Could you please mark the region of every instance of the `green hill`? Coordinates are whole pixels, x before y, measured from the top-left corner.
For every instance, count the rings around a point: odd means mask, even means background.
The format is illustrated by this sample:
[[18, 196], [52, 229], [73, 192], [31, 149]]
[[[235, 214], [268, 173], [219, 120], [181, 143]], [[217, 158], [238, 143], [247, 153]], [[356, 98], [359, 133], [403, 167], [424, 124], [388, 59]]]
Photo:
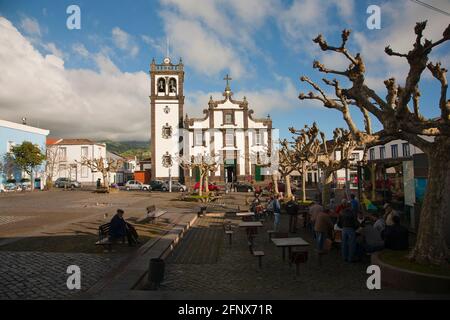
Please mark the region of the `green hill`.
[[101, 142], [106, 144], [107, 151], [115, 153], [125, 157], [133, 156], [137, 156], [139, 159], [143, 159], [151, 157], [150, 150], [150, 143], [146, 141], [116, 141], [106, 140]]

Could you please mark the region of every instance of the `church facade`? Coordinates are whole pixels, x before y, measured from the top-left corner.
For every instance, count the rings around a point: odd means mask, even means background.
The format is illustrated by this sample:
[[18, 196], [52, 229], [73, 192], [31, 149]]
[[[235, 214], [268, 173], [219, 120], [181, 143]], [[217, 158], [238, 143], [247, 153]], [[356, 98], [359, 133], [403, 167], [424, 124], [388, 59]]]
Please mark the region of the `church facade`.
[[153, 60], [150, 67], [151, 89], [151, 129], [152, 179], [160, 179], [165, 180], [169, 177], [189, 184], [198, 180], [198, 172], [180, 167], [179, 158], [188, 159], [192, 156], [205, 155], [216, 158], [218, 163], [217, 170], [209, 174], [209, 180], [216, 182], [261, 181], [268, 172], [268, 167], [261, 165], [261, 158], [270, 156], [273, 142], [273, 130], [271, 117], [256, 120], [245, 96], [240, 100], [234, 99], [229, 82], [232, 78], [225, 76], [226, 86], [221, 99], [215, 100], [212, 96], [207, 103], [207, 107], [203, 111], [204, 116], [200, 118], [191, 118], [186, 114], [183, 118], [184, 96], [183, 90], [184, 74], [183, 62], [174, 65], [168, 57], [162, 63], [158, 64]]

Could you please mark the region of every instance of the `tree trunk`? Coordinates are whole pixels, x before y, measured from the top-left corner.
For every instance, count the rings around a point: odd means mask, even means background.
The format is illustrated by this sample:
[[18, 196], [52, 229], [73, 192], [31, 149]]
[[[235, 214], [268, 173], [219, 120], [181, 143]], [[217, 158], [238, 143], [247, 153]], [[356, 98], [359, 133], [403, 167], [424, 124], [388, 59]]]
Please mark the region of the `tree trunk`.
[[31, 191], [34, 191], [34, 185], [35, 181], [34, 174], [34, 170], [32, 167], [30, 174], [31, 180], [30, 178], [31, 182]]
[[416, 244], [410, 255], [412, 259], [419, 263], [428, 264], [444, 265], [449, 257], [448, 247], [446, 241], [450, 227], [449, 215], [450, 209], [450, 138], [438, 137], [433, 144], [431, 150], [427, 153], [429, 170], [426, 191], [420, 215], [420, 221], [418, 231]]
[[103, 181], [103, 185], [106, 190], [109, 191], [108, 175], [107, 173], [103, 172], [102, 171]]
[[277, 194], [279, 193], [277, 179], [277, 174], [275, 173], [273, 174], [272, 175], [273, 191], [276, 195]]
[[200, 172], [199, 183], [199, 196], [202, 196], [203, 194], [203, 174], [204, 173]]
[[333, 172], [326, 169], [324, 169], [323, 172], [322, 194], [322, 204], [324, 207], [329, 205], [330, 203], [330, 197], [332, 181], [333, 175], [332, 177]]
[[286, 197], [289, 199], [293, 198], [292, 197], [291, 183], [290, 179], [290, 175], [288, 173], [285, 177], [285, 185]]
[[302, 162], [302, 201], [306, 202], [306, 173], [307, 175], [306, 168], [306, 163], [304, 162]]
[[209, 179], [208, 172], [206, 172], [205, 175], [205, 193], [208, 194], [209, 192]]

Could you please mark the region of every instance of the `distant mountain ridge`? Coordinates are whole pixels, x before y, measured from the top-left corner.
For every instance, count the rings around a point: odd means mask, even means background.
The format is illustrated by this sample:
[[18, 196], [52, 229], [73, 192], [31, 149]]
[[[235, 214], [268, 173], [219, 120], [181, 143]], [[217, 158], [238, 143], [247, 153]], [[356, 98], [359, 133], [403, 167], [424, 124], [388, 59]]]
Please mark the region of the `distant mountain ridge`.
[[98, 142], [106, 143], [107, 151], [115, 153], [125, 157], [136, 156], [140, 159], [148, 158], [151, 156], [150, 151], [150, 141], [117, 141], [106, 140]]

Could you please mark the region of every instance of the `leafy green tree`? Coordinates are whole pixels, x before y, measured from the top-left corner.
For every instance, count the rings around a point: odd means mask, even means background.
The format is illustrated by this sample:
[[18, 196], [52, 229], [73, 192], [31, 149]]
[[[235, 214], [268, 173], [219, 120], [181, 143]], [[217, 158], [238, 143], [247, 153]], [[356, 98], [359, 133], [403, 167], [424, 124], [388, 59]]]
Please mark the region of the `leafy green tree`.
[[12, 148], [12, 154], [15, 164], [24, 171], [31, 177], [31, 185], [32, 191], [34, 188], [34, 172], [35, 168], [41, 164], [46, 158], [45, 154], [42, 153], [38, 145], [35, 145], [28, 141], [24, 141], [23, 143], [19, 145]]

